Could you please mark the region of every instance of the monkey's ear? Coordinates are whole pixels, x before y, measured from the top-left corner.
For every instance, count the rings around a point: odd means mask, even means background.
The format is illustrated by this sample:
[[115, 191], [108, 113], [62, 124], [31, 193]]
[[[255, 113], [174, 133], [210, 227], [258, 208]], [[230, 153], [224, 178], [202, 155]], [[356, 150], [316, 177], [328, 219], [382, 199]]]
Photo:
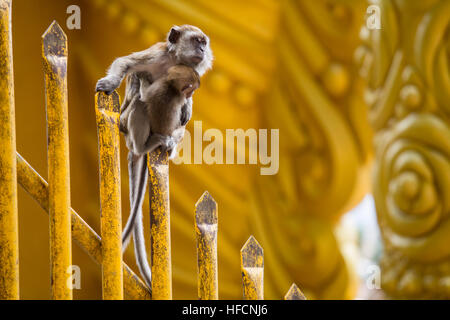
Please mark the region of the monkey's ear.
[[176, 43], [180, 37], [181, 35], [181, 31], [177, 29], [179, 28], [177, 27], [172, 27], [169, 33], [168, 39], [170, 43]]

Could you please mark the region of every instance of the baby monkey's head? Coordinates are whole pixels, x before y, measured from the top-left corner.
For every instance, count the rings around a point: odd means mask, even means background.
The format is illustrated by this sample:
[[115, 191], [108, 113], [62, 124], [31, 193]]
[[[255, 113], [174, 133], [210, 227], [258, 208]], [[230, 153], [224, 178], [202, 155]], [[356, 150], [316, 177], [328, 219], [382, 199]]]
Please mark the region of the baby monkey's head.
[[179, 92], [187, 98], [190, 98], [195, 90], [200, 86], [200, 77], [198, 73], [192, 68], [184, 65], [176, 65], [168, 69], [167, 79], [169, 83], [175, 87], [178, 92]]

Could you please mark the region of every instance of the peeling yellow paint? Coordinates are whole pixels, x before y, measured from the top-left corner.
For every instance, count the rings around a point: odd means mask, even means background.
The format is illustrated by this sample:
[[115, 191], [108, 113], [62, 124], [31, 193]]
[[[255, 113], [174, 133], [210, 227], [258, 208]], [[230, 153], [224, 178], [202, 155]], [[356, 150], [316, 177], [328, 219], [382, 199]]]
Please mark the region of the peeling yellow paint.
[[14, 90], [13, 79], [12, 52], [11, 27], [11, 0], [0, 0], [0, 150], [0, 227], [0, 300], [13, 299], [19, 299], [19, 267], [18, 234], [17, 195], [16, 163], [15, 152], [16, 145], [15, 128]]
[[243, 295], [245, 300], [264, 300], [264, 283], [263, 279], [264, 275], [264, 257], [262, 248], [253, 236], [250, 237], [241, 249], [241, 268], [243, 284]]
[[218, 283], [217, 250], [217, 235], [218, 227], [217, 204], [216, 202], [206, 190], [202, 196], [195, 205], [196, 209], [195, 223], [195, 227], [197, 239], [198, 282], [198, 298], [201, 300], [218, 300]]
[[306, 298], [303, 293], [298, 286], [294, 283], [292, 285], [286, 294], [284, 298], [284, 300], [306, 300]]
[[[49, 212], [49, 188], [47, 183], [21, 156], [17, 153], [16, 159], [17, 163], [17, 176], [18, 182], [21, 186], [41, 207], [44, 211]], [[71, 210], [72, 237], [81, 248], [98, 264], [102, 264], [102, 241], [99, 235], [72, 209]], [[152, 298], [148, 288], [132, 270], [124, 263], [123, 264], [124, 291], [127, 299], [138, 300], [148, 300]]]
[[172, 299], [172, 276], [171, 253], [170, 228], [169, 182], [169, 166], [167, 153], [161, 154], [159, 149], [148, 155], [150, 200], [151, 241], [152, 291], [152, 296], [154, 300], [168, 300]]
[[72, 289], [67, 285], [70, 274], [66, 273], [72, 265], [71, 243], [70, 198], [70, 180], [69, 157], [68, 124], [67, 79], [67, 37], [55, 20], [42, 36], [42, 54], [44, 63], [46, 106], [47, 113], [48, 157], [49, 197], [50, 240], [51, 276], [51, 290], [52, 298], [58, 300], [72, 300]]
[[110, 300], [123, 300], [123, 295], [122, 250], [122, 244], [121, 235], [122, 231], [121, 216], [120, 179], [119, 136], [119, 95], [115, 92], [109, 96], [100, 92], [95, 95], [95, 107], [98, 132], [99, 154], [100, 188], [101, 214], [102, 256], [102, 275], [103, 299]]

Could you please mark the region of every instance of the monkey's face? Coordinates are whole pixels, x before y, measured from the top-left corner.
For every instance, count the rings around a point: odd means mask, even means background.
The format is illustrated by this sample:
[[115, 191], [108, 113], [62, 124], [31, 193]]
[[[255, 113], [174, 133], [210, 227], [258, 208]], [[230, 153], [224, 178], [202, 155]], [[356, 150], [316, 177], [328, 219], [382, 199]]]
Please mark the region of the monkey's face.
[[177, 59], [177, 63], [184, 64], [193, 68], [201, 75], [211, 68], [213, 58], [209, 43], [209, 38], [197, 27], [186, 25], [180, 26], [181, 27], [176, 26], [172, 28], [168, 35], [168, 40], [169, 50], [172, 51]]
[[188, 67], [184, 65], [178, 65], [171, 67], [168, 71], [168, 81], [172, 83], [175, 88], [186, 98], [190, 98], [195, 90], [200, 86], [200, 77], [196, 71], [192, 68]]

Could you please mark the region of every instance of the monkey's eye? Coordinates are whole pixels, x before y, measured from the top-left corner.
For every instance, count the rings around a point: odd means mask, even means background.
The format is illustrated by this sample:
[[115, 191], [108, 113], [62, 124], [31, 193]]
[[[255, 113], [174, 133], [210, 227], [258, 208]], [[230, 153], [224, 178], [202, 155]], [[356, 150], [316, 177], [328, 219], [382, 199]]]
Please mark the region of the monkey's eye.
[[204, 38], [200, 37], [194, 37], [193, 40], [198, 43], [202, 45], [206, 45], [206, 40]]

